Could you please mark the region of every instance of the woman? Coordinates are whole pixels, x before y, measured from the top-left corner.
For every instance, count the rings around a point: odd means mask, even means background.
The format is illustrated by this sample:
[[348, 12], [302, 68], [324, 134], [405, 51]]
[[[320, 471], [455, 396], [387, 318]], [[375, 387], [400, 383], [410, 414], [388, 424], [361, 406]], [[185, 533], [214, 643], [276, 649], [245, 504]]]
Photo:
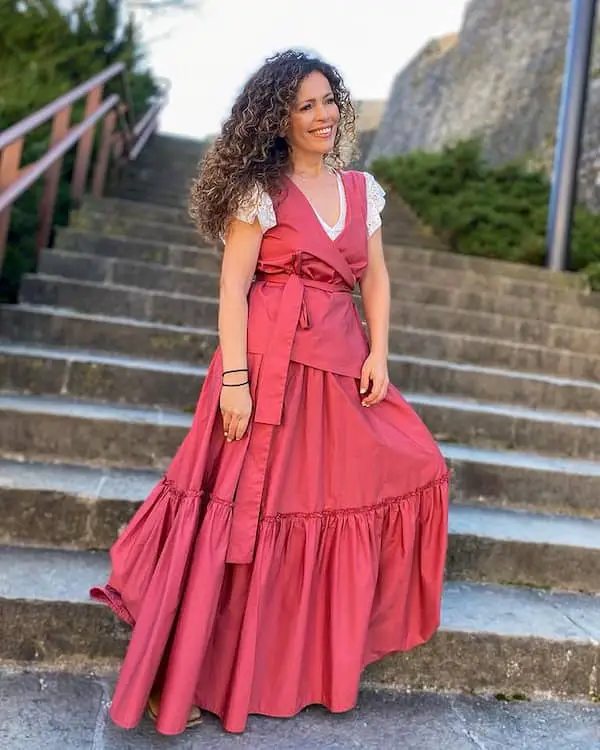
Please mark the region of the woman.
[[[200, 708], [218, 715], [227, 731], [243, 732], [250, 712], [284, 718], [315, 702], [339, 713], [355, 706], [362, 668], [392, 652], [406, 650], [426, 641], [438, 627], [447, 531], [448, 473], [442, 456], [424, 425], [387, 380], [389, 281], [383, 255], [379, 213], [383, 206], [383, 192], [370, 174], [340, 171], [354, 143], [354, 114], [348, 92], [335, 68], [300, 52], [288, 51], [269, 59], [244, 87], [220, 136], [206, 157], [191, 194], [191, 213], [204, 236], [225, 239], [220, 290], [219, 349], [212, 360], [191, 428], [167, 472], [111, 550], [113, 570], [108, 584], [91, 592], [134, 628], [110, 710], [114, 721], [125, 728], [135, 726], [148, 703], [159, 733], [176, 734], [200, 720]], [[359, 283], [369, 335], [365, 334], [351, 293]]]

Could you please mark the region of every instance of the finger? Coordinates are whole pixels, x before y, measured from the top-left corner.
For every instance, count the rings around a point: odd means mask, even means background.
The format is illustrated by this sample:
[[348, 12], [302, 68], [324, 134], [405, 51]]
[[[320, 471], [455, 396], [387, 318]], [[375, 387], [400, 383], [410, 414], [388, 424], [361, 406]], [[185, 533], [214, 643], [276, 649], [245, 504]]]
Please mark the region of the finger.
[[241, 440], [244, 436], [248, 427], [249, 419], [248, 417], [244, 417], [239, 420], [237, 425], [235, 437], [236, 440]]
[[227, 437], [230, 431], [231, 420], [232, 416], [230, 412], [222, 411], [222, 415], [223, 425], [224, 436]]
[[377, 390], [376, 397], [370, 405], [372, 406], [382, 402], [386, 398], [389, 382], [390, 381], [384, 380], [379, 389]]
[[237, 429], [238, 419], [237, 415], [231, 415], [231, 420], [230, 420], [227, 432], [227, 442], [232, 442], [235, 438], [236, 433]]
[[385, 382], [384, 378], [376, 378], [373, 382], [373, 386], [371, 392], [362, 402], [367, 406], [371, 406], [377, 403], [380, 398]]
[[367, 368], [363, 368], [361, 373], [360, 386], [360, 394], [362, 395], [368, 391], [371, 378], [370, 372]]

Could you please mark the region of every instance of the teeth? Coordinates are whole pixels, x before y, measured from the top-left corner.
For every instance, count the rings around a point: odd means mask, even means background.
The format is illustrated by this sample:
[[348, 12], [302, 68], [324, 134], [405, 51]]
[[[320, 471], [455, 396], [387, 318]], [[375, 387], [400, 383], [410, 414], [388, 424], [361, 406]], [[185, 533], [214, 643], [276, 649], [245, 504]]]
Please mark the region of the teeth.
[[327, 127], [327, 128], [320, 129], [312, 132], [317, 135], [326, 135], [330, 134], [332, 129], [331, 127]]

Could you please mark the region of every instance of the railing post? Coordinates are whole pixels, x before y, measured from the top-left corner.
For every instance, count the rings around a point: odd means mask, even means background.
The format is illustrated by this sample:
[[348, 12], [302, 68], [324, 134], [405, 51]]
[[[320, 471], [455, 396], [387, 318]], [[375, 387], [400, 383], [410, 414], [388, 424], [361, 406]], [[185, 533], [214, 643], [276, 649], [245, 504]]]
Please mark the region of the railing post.
[[[36, 238], [36, 249], [38, 254], [47, 246], [51, 233], [58, 186], [63, 162], [63, 158], [59, 157], [46, 172], [43, 191], [39, 206], [39, 223]], [[50, 144], [51, 147], [57, 144], [68, 133], [71, 115], [71, 105], [69, 105], [55, 115], [53, 121]]]
[[[71, 197], [76, 205], [80, 204], [85, 190], [91, 155], [94, 140], [95, 128], [90, 128], [82, 137], [78, 143], [73, 173], [71, 188]], [[86, 119], [94, 113], [99, 107], [102, 101], [103, 85], [100, 85], [87, 94], [84, 119]]]
[[108, 113], [103, 123], [100, 149], [94, 170], [92, 189], [92, 193], [95, 198], [101, 198], [103, 194], [107, 170], [112, 148], [114, 144], [113, 138], [113, 134], [117, 118], [116, 112], [114, 110]]
[[[23, 138], [19, 138], [4, 148], [0, 153], [0, 194], [16, 181], [19, 177], [21, 160], [23, 147]], [[8, 205], [4, 211], [0, 212], [0, 269], [2, 268], [8, 235], [12, 206]]]

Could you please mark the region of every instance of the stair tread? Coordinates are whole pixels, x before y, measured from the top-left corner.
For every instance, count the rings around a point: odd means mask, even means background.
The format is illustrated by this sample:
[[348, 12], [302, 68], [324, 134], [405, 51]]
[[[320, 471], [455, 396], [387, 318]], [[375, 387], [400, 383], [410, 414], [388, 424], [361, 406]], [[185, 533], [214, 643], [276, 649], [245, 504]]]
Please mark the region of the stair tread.
[[[600, 597], [594, 595], [543, 591], [534, 589], [488, 584], [449, 582], [444, 586], [441, 630], [475, 633], [492, 633], [508, 637], [534, 637], [556, 641], [571, 641], [581, 643], [597, 643], [600, 638]], [[92, 586], [104, 583], [109, 571], [109, 559], [107, 553], [99, 552], [32, 549], [17, 547], [0, 547], [0, 597], [7, 600], [55, 602], [67, 602], [100, 606], [88, 601], [88, 591]]]

